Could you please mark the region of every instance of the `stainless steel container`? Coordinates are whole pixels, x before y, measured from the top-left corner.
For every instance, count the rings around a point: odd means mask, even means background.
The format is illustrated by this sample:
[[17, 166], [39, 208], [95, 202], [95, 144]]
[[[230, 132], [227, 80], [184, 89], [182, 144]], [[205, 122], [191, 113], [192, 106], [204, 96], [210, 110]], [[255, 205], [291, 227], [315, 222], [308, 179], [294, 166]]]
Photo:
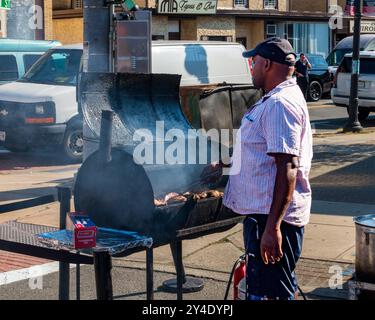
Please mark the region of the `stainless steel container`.
[[356, 276], [358, 280], [366, 282], [375, 283], [375, 213], [370, 215], [358, 216], [353, 219], [356, 225], [356, 258], [355, 262], [356, 270]]

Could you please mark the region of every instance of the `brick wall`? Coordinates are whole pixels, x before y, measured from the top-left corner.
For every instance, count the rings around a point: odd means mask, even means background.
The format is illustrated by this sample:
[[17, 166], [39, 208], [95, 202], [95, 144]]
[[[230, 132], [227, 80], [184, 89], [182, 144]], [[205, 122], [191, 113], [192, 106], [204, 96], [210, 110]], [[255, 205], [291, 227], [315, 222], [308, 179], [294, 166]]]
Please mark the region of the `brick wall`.
[[344, 9], [346, 5], [346, 0], [337, 0], [337, 4], [343, 8]]
[[195, 19], [182, 19], [181, 22], [181, 39], [183, 40], [187, 40], [196, 41], [197, 39], [197, 20]]
[[44, 30], [45, 40], [56, 40], [52, 37], [54, 37], [53, 32], [53, 20], [52, 16], [53, 10], [52, 12], [53, 5], [52, 0], [44, 0]]
[[147, 0], [135, 0], [134, 2], [141, 8], [145, 8], [146, 6]]
[[252, 10], [263, 10], [263, 0], [249, 0], [249, 9]]
[[251, 42], [247, 45], [251, 47], [249, 48], [254, 48], [257, 44], [265, 39], [264, 26], [264, 21], [262, 20], [252, 21], [251, 36]]
[[231, 36], [234, 41], [235, 39], [235, 17], [207, 17], [203, 16], [197, 18], [197, 39], [200, 40], [202, 36]]
[[233, 5], [234, 1], [232, 0], [218, 0], [217, 8], [220, 9], [229, 9], [233, 8]]
[[166, 16], [153, 16], [152, 19], [152, 35], [163, 35], [165, 40], [169, 39], [168, 38], [168, 17]]
[[7, 33], [6, 30], [7, 26], [6, 19], [6, 12], [8, 11], [0, 9], [0, 17], [1, 25], [0, 34], [0, 38], [5, 37], [6, 37]]
[[253, 20], [237, 19], [236, 22], [236, 38], [246, 38], [247, 48], [248, 49], [255, 48], [256, 44], [263, 40], [264, 40], [264, 21], [262, 20]]
[[305, 11], [316, 12], [318, 11], [323, 12], [327, 12], [327, 2], [330, 0], [317, 0], [311, 1], [295, 0], [291, 0], [290, 3], [290, 10], [297, 11]]
[[288, 11], [289, 0], [278, 0], [278, 10], [281, 11]]
[[148, 7], [151, 8], [156, 8], [156, 0], [149, 0], [148, 3]]
[[83, 18], [67, 18], [65, 19], [53, 19], [53, 38], [59, 41], [63, 44], [67, 44], [82, 43], [83, 41]]

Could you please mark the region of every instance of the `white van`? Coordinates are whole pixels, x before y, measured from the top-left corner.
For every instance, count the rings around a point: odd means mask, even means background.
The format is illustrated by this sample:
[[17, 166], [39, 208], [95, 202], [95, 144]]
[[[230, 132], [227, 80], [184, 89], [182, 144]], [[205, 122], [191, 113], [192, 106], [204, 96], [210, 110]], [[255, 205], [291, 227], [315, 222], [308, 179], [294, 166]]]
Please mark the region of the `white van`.
[[[18, 81], [0, 86], [0, 144], [13, 151], [24, 151], [35, 146], [50, 144], [60, 144], [67, 158], [74, 161], [81, 160], [83, 147], [82, 121], [78, 113], [76, 98], [76, 83], [83, 49], [82, 44], [67, 46], [63, 46], [49, 50], [27, 73], [23, 78]], [[251, 84], [251, 75], [248, 61], [242, 57], [242, 52], [246, 49], [238, 43], [218, 42], [154, 41], [152, 45], [152, 73], [182, 74], [181, 86], [193, 86], [225, 83], [232, 84]]]
[[209, 41], [205, 42], [169, 41], [154, 41], [152, 44], [152, 73], [165, 73], [178, 74], [182, 75], [181, 82], [181, 87], [190, 86], [225, 83], [238, 84], [252, 84], [252, 79], [250, 73], [249, 64], [248, 60], [242, 57], [242, 53], [245, 49], [241, 44], [228, 42], [219, 42]]
[[2, 38], [0, 41], [0, 85], [14, 81], [22, 77], [37, 60], [49, 49], [57, 46], [61, 46], [61, 43], [57, 41], [33, 40], [23, 40]]

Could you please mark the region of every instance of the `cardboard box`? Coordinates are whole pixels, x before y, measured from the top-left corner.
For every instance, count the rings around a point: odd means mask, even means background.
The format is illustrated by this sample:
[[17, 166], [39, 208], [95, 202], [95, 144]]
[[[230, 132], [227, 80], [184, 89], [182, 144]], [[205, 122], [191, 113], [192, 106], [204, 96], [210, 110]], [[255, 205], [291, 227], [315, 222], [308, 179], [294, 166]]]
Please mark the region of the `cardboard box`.
[[78, 212], [72, 212], [68, 214], [67, 229], [72, 230], [73, 234], [73, 243], [75, 249], [79, 249], [92, 248], [96, 246], [96, 240], [97, 228], [90, 218], [86, 215], [82, 213]]

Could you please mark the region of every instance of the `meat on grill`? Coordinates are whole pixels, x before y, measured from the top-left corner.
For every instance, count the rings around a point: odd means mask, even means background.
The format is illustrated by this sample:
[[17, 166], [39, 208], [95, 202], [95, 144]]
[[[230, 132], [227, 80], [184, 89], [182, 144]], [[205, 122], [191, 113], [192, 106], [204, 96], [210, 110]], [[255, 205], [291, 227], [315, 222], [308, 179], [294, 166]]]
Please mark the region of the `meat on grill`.
[[181, 202], [186, 202], [188, 198], [192, 196], [195, 201], [199, 200], [212, 197], [216, 197], [217, 198], [223, 196], [223, 192], [222, 192], [215, 190], [208, 190], [210, 191], [198, 192], [200, 193], [187, 192], [182, 194], [174, 193], [176, 192], [169, 193], [163, 198], [165, 199], [154, 199], [154, 202], [155, 206], [160, 206]]

